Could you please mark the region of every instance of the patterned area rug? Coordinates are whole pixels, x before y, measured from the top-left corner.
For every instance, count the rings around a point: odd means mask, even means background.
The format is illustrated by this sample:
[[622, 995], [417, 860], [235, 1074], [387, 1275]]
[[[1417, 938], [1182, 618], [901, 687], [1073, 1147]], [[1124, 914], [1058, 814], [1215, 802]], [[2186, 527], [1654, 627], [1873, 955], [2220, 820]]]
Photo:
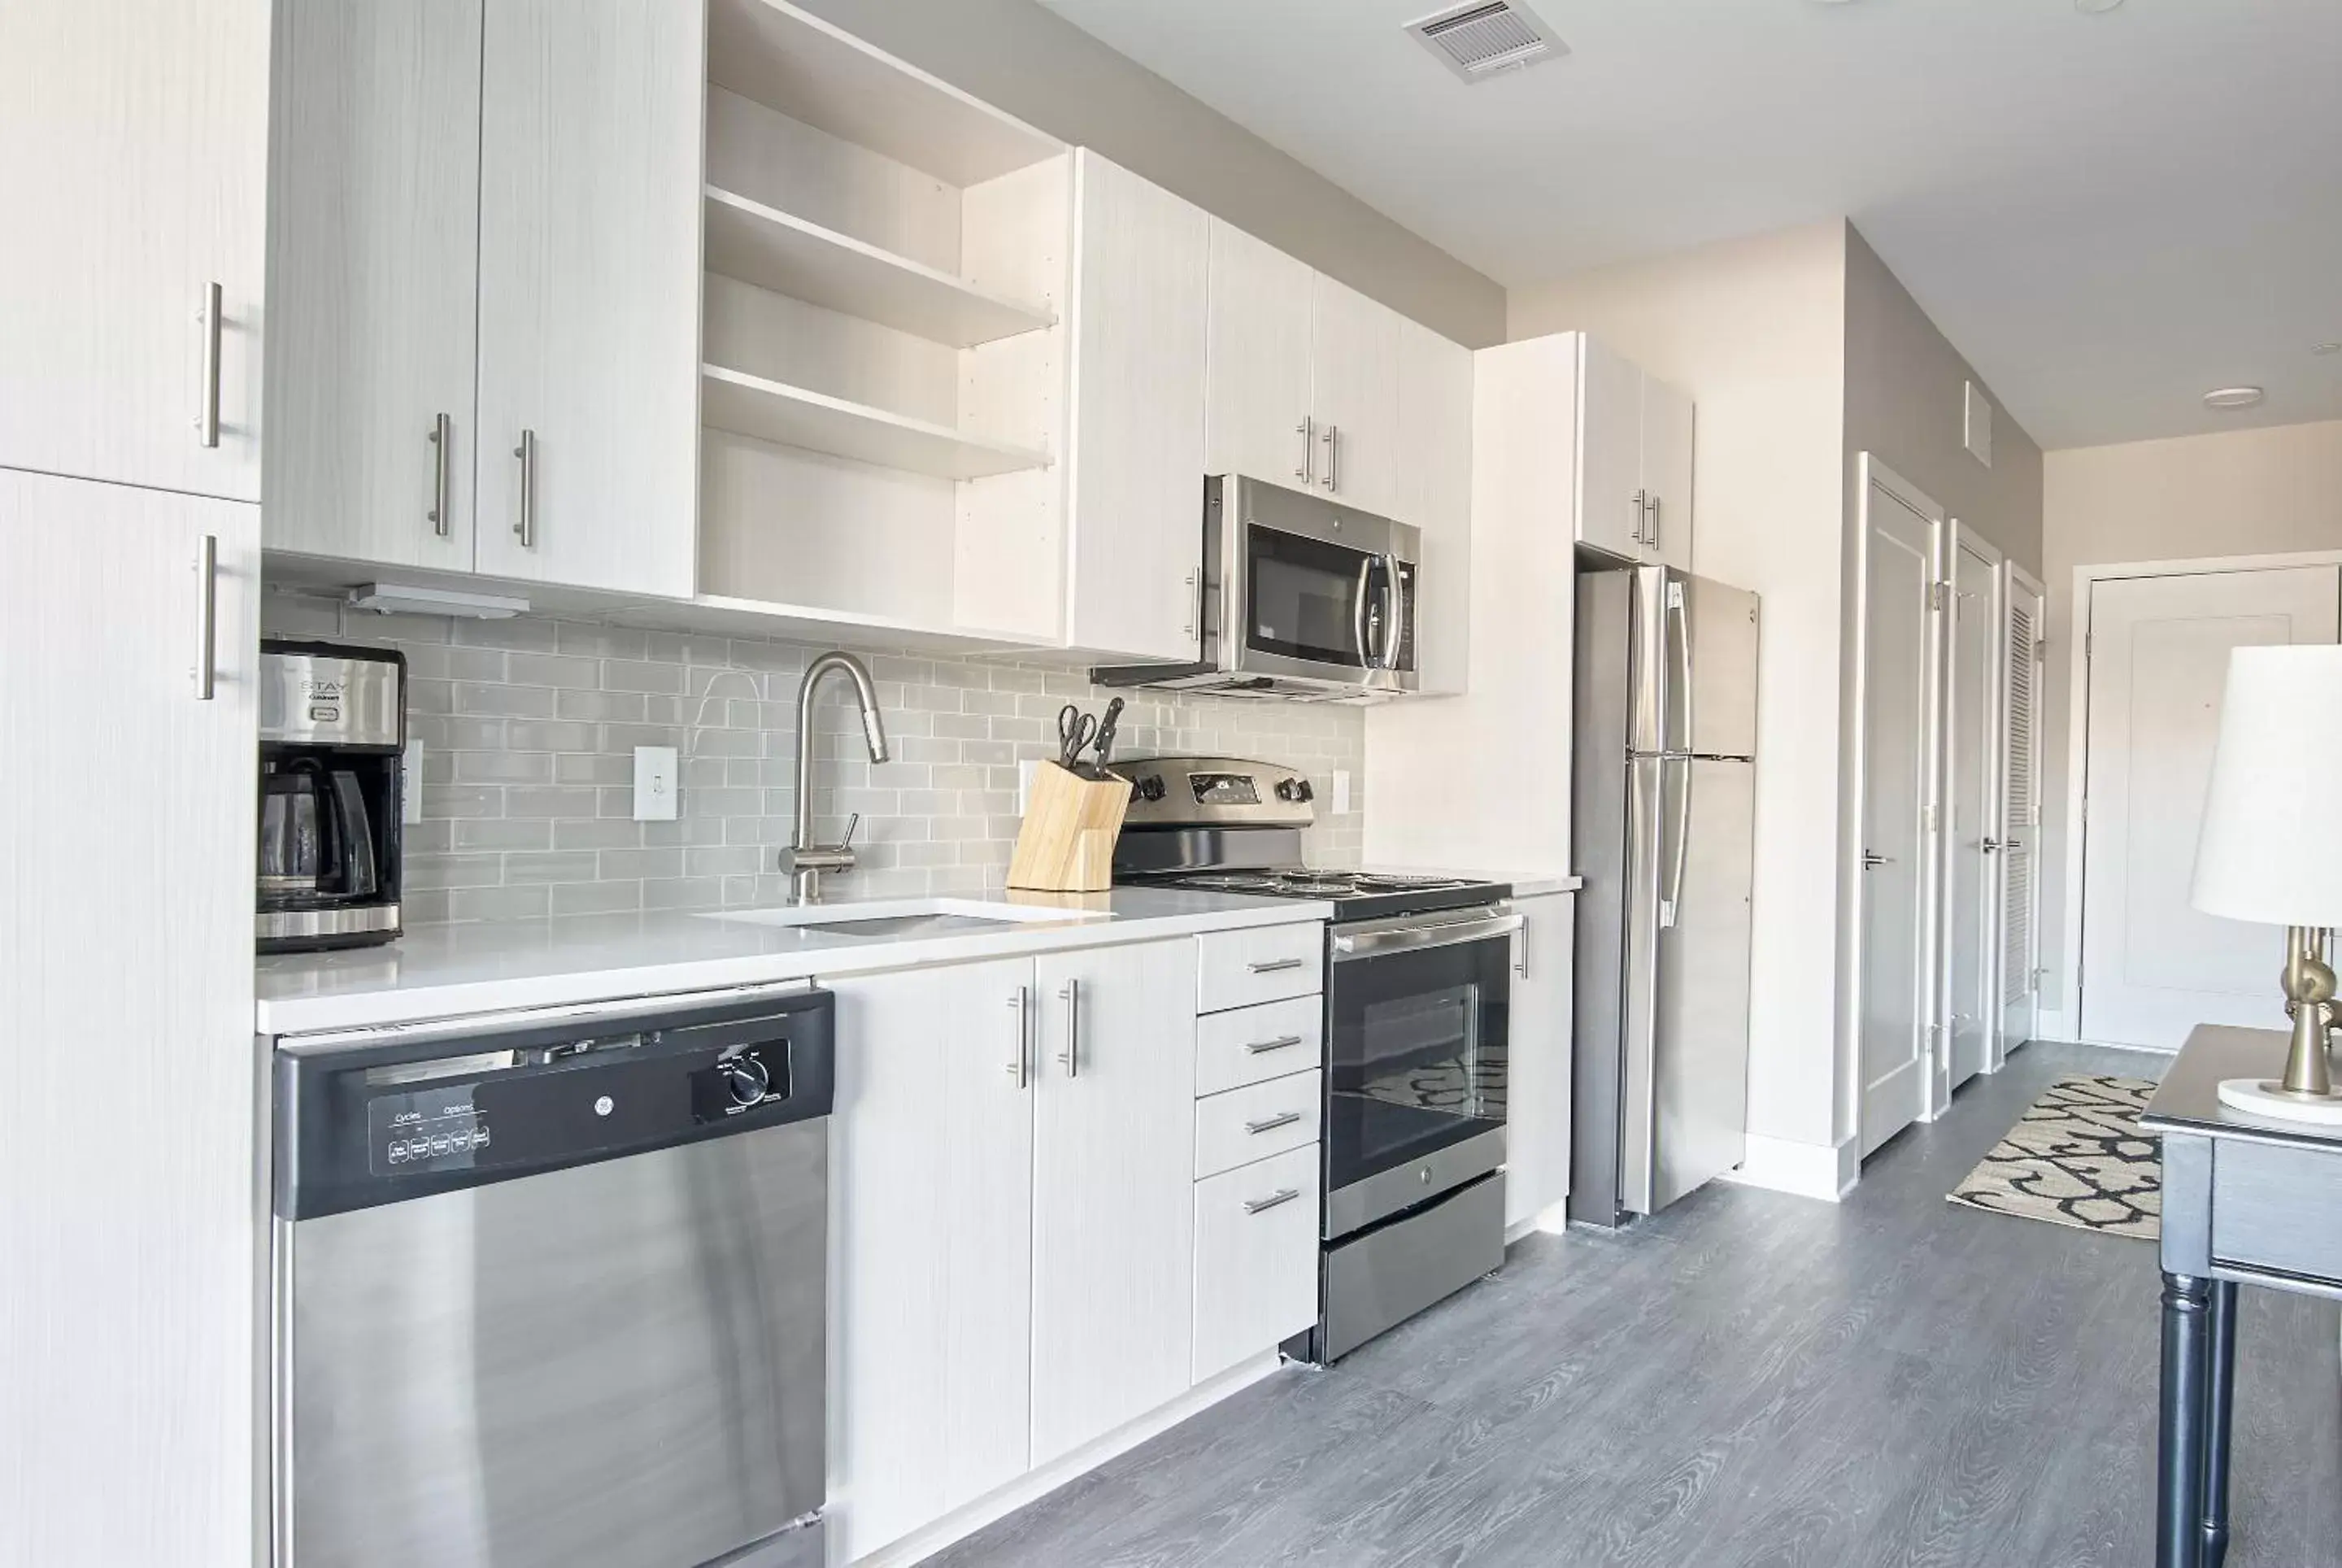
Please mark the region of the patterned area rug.
[[2159, 1237], [2160, 1180], [2159, 1141], [2137, 1130], [2137, 1121], [2157, 1086], [2151, 1080], [2068, 1074], [2056, 1081], [1947, 1197], [1954, 1203], [2089, 1230], [2150, 1240]]

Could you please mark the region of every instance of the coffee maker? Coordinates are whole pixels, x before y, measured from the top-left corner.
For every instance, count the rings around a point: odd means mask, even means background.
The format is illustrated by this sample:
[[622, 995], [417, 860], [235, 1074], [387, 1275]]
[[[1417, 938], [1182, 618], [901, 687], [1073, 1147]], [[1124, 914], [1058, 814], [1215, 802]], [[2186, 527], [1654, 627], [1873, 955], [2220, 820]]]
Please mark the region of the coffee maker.
[[258, 862], [256, 873], [257, 948], [261, 953], [316, 950], [386, 942], [400, 935], [401, 828], [404, 779], [405, 660], [396, 650], [332, 643], [268, 638], [261, 642]]

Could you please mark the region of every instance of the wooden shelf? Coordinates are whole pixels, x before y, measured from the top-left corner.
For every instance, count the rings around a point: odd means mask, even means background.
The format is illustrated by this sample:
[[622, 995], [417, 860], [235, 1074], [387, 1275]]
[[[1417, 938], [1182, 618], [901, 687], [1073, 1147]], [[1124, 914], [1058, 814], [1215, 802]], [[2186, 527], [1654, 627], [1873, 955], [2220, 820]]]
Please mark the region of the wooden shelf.
[[756, 438], [878, 466], [953, 479], [966, 479], [1047, 467], [1053, 462], [1047, 453], [966, 437], [945, 427], [717, 366], [702, 366], [702, 424]]
[[713, 0], [707, 19], [710, 82], [964, 188], [1046, 160], [1066, 150], [1065, 144], [782, 0]]
[[720, 275], [954, 347], [966, 347], [1053, 326], [1057, 318], [1048, 308], [989, 294], [950, 274], [710, 185], [705, 191], [706, 268]]

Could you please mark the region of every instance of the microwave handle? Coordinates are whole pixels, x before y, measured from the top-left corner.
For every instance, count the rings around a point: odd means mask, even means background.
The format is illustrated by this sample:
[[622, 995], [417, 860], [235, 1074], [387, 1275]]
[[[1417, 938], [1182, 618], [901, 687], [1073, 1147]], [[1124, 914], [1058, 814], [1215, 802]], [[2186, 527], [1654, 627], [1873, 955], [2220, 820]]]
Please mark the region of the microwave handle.
[[1386, 611], [1384, 623], [1384, 648], [1381, 668], [1386, 670], [1397, 670], [1400, 652], [1404, 644], [1402, 616], [1406, 606], [1397, 557], [1387, 554], [1384, 558], [1385, 589]]
[[1365, 670], [1379, 668], [1370, 642], [1370, 608], [1373, 576], [1381, 558], [1368, 556], [1361, 559], [1353, 602], [1354, 621], [1353, 626], [1355, 647], [1358, 666]]

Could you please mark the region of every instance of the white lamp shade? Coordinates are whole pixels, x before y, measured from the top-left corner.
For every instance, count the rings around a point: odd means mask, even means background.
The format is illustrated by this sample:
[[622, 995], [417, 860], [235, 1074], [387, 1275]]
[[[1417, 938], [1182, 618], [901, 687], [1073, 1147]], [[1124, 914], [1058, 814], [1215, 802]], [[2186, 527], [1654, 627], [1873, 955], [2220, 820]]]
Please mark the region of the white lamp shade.
[[2203, 912], [2242, 920], [2315, 927], [2342, 926], [2342, 647], [2328, 645], [2239, 647], [2232, 652], [2194, 873], [2192, 903]]

